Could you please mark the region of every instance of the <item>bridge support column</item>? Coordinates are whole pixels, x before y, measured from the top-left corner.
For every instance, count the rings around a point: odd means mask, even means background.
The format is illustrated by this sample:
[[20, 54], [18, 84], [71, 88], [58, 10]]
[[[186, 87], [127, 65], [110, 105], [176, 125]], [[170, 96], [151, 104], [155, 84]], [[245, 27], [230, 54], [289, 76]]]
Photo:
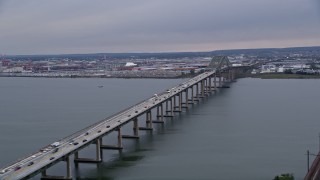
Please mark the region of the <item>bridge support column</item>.
[[[165, 103], [166, 105], [166, 112], [170, 111], [169, 110], [168, 100], [169, 101], [168, 99]], [[170, 101], [171, 101], [171, 100], [170, 99]]]
[[66, 176], [53, 176], [47, 175], [46, 169], [45, 171], [44, 169], [41, 173], [41, 180], [49, 180], [53, 179], [58, 180], [72, 180], [72, 170], [69, 156], [67, 157], [66, 157], [64, 161], [66, 161]]
[[164, 123], [164, 121], [163, 116], [164, 118], [163, 111], [163, 103], [160, 104], [162, 105], [157, 106], [157, 120], [155, 121], [152, 122], [154, 123]]
[[211, 93], [213, 91], [212, 86], [212, 77], [210, 75], [209, 80], [209, 92]]
[[122, 135], [122, 138], [129, 139], [139, 139], [138, 130], [139, 130], [138, 123], [138, 119], [136, 116], [133, 120], [133, 135]]
[[146, 112], [146, 127], [139, 127], [139, 130], [148, 130], [152, 131], [153, 130], [152, 125], [152, 115], [151, 110], [150, 110]]
[[44, 176], [45, 178], [47, 175], [46, 169], [41, 172], [42, 176], [41, 180]]
[[205, 79], [204, 80], [204, 95], [207, 96], [209, 95], [209, 85], [208, 87], [209, 83], [208, 80], [210, 79], [207, 78]]
[[122, 142], [121, 129], [120, 127], [118, 130], [118, 147], [122, 149], [123, 149]]
[[191, 104], [194, 104], [194, 85], [192, 85], [191, 88]]
[[147, 112], [146, 115], [146, 119], [147, 127], [151, 128], [152, 130], [152, 111], [151, 110]]
[[[173, 110], [172, 106], [173, 108], [172, 103], [172, 97], [166, 101], [166, 115], [165, 113], [164, 117], [173, 117]], [[169, 107], [169, 101], [170, 103], [170, 110]], [[168, 114], [169, 111], [171, 114]]]
[[138, 118], [135, 118], [133, 121], [133, 126], [134, 136], [139, 137], [138, 134], [139, 130], [138, 123]]
[[174, 97], [173, 96], [170, 101], [171, 113], [172, 118], [174, 114], [174, 108], [175, 104], [174, 106], [174, 101], [172, 101], [172, 98], [176, 98]]
[[[179, 93], [173, 97], [174, 99], [174, 104], [173, 108], [174, 110], [172, 111], [177, 112], [181, 112], [182, 111], [181, 106], [182, 102], [181, 101], [182, 99], [181, 92]], [[176, 96], [178, 96], [178, 106], [175, 105], [177, 105], [176, 100]], [[178, 110], [175, 109], [178, 108]]]
[[196, 98], [195, 96], [194, 101], [199, 101], [199, 82], [195, 85], [196, 87]]
[[77, 163], [98, 163], [102, 162], [101, 153], [101, 138], [98, 139], [97, 138], [95, 143], [96, 147], [96, 157], [95, 159], [85, 158], [79, 158], [79, 151], [75, 152], [74, 157], [74, 162]]
[[206, 94], [206, 79], [203, 79], [203, 96], [207, 95]]
[[[181, 91], [181, 108], [186, 108], [187, 110], [188, 107], [188, 103], [189, 105], [188, 101], [189, 103], [188, 96], [188, 89], [187, 87], [182, 93]], [[183, 103], [183, 92], [185, 93], [185, 100]], [[182, 106], [183, 105], [185, 106]]]
[[202, 80], [201, 83], [201, 97], [203, 98], [205, 94], [204, 90], [205, 91], [204, 89], [205, 85], [204, 84], [204, 80]]
[[78, 151], [74, 153], [74, 160], [78, 159], [79, 157], [79, 152]]
[[188, 108], [189, 106], [189, 93], [188, 89], [189, 88], [185, 89], [185, 108]]
[[72, 179], [72, 171], [70, 159], [69, 155], [66, 159], [67, 167], [67, 174], [66, 178], [68, 179]]
[[214, 89], [216, 92], [217, 88], [217, 76], [215, 72], [214, 77]]
[[179, 95], [179, 110], [181, 113], [182, 109], [182, 93], [184, 92], [180, 92]]
[[96, 141], [96, 160], [97, 162], [101, 162], [102, 161], [101, 154], [101, 143], [102, 139], [100, 138], [99, 137]]
[[162, 102], [160, 107], [161, 107], [160, 115], [161, 117], [161, 121], [165, 120], [164, 119], [164, 114], [163, 116], [164, 111], [163, 108], [163, 104]]
[[200, 98], [204, 98], [205, 97], [204, 94], [204, 80], [202, 80], [198, 83], [200, 83], [200, 91], [197, 87], [198, 92], [197, 93], [197, 98], [199, 102]]
[[[116, 131], [118, 132], [117, 141], [117, 145], [104, 145], [102, 144], [102, 140], [101, 138], [99, 142], [100, 146], [100, 149], [104, 149], [117, 150], [121, 150], [123, 149], [122, 142], [121, 128], [118, 128]], [[97, 143], [98, 145], [98, 142]]]

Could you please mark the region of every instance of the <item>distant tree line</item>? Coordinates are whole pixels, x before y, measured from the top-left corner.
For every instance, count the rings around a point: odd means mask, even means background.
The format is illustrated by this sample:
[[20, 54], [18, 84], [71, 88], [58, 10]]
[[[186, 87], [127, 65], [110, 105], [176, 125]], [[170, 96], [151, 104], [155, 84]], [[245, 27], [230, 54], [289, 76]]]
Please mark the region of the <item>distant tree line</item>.
[[294, 178], [293, 174], [286, 173], [288, 174], [281, 174], [280, 176], [276, 176], [273, 180], [294, 180]]

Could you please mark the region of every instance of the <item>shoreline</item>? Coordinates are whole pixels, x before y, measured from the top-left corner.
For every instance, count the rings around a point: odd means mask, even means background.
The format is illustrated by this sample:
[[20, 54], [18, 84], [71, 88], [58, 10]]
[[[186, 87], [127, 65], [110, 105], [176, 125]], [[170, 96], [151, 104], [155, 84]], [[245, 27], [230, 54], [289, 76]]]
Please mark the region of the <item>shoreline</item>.
[[272, 73], [268, 74], [267, 73], [263, 74], [247, 74], [243, 76], [246, 77], [256, 78], [265, 79], [320, 79], [320, 75], [315, 75], [299, 74], [284, 74], [276, 73]]
[[[0, 78], [4, 77], [23, 78], [67, 78], [71, 79], [84, 78], [105, 78], [112, 79], [110, 78], [117, 79], [167, 79], [176, 79], [191, 78], [195, 76], [196, 76], [196, 74], [190, 75], [170, 76], [161, 76], [157, 77], [145, 76], [98, 76], [48, 76], [46, 75], [42, 76], [38, 76], [18, 75], [6, 75], [0, 74]], [[247, 74], [240, 74], [238, 78], [249, 78], [270, 79], [320, 79], [320, 74], [316, 75], [296, 74], [285, 74], [275, 73], [255, 74], [251, 74], [245, 73]]]
[[194, 77], [194, 75], [190, 75], [174, 76], [161, 76], [157, 77], [145, 76], [108, 76], [45, 76], [47, 75], [41, 76], [37, 76], [19, 75], [0, 75], [0, 78], [10, 77], [13, 78], [50, 78], [55, 78], [59, 79], [63, 78], [70, 79], [89, 78], [110, 79], [177, 79], [190, 78]]

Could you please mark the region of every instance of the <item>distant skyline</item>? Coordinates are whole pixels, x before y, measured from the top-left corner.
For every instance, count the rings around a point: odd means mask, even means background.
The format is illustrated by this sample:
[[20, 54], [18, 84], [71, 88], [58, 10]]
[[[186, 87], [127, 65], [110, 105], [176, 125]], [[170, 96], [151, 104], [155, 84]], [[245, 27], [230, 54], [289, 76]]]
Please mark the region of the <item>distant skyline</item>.
[[209, 51], [227, 49], [272, 48], [311, 46], [320, 46], [320, 0], [192, 0], [164, 0], [158, 1], [140, 0], [28, 0], [0, 0], [0, 54], [16, 55], [23, 54], [64, 54], [87, 53], [111, 53], [144, 52]]

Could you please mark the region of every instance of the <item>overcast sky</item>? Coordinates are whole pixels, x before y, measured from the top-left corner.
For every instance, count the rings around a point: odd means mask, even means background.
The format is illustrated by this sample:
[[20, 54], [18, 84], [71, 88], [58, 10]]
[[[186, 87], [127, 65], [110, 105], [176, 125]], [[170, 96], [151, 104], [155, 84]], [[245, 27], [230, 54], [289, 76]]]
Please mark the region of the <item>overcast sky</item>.
[[121, 52], [162, 52], [185, 51], [206, 51], [226, 49], [274, 47], [320, 46], [320, 0], [0, 0], [0, 54], [51, 54], [74, 53]]

